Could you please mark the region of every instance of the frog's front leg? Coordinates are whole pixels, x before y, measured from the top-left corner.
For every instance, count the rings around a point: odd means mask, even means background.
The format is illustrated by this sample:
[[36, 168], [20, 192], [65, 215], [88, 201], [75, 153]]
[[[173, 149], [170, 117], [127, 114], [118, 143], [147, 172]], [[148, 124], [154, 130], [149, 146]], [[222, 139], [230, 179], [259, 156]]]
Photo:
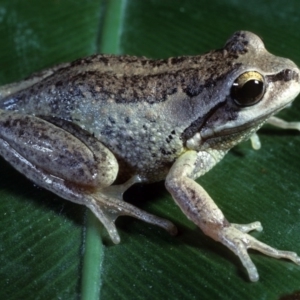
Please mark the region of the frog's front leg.
[[202, 174], [198, 170], [203, 168], [203, 173], [216, 163], [214, 156], [206, 152], [202, 152], [188, 151], [179, 158], [172, 167], [166, 179], [166, 186], [176, 202], [187, 217], [200, 227], [205, 234], [217, 241], [222, 243], [234, 252], [240, 259], [247, 271], [251, 281], [256, 281], [260, 278], [255, 267], [248, 254], [247, 249], [252, 248], [272, 257], [289, 259], [300, 265], [300, 258], [295, 252], [280, 251], [269, 246], [259, 241], [246, 233], [252, 230], [262, 231], [261, 223], [257, 222], [245, 225], [232, 224], [228, 222], [221, 211], [216, 205], [212, 199], [202, 187], [192, 179]]
[[121, 186], [112, 186], [118, 172], [118, 163], [113, 154], [101, 143], [85, 131], [71, 123], [57, 119], [43, 119], [32, 116], [0, 110], [0, 155], [4, 158], [19, 171], [38, 185], [51, 191], [65, 199], [88, 206], [107, 229], [113, 242], [118, 243], [120, 239], [114, 224], [117, 217], [121, 215], [128, 215], [162, 227], [172, 234], [176, 234], [176, 227], [170, 222], [145, 212], [123, 201], [122, 195], [125, 190], [138, 180], [138, 176]]
[[268, 123], [276, 127], [278, 127], [284, 129], [289, 129], [300, 130], [300, 122], [288, 122], [277, 117], [273, 116], [272, 117], [268, 119], [267, 123]]

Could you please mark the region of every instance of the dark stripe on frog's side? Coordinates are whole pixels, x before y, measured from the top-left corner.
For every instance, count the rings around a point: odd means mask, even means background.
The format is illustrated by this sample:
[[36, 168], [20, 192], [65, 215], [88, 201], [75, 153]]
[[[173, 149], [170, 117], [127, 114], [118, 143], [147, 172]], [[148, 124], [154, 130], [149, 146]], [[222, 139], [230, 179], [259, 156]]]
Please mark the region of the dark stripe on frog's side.
[[[237, 68], [239, 64], [233, 65], [233, 60], [238, 56], [227, 53], [225, 58], [223, 50], [216, 50], [202, 56], [188, 57], [180, 57], [170, 58], [166, 60], [153, 60], [142, 58], [122, 56], [120, 57], [110, 57], [120, 63], [128, 62], [131, 70], [127, 71], [126, 67], [120, 75], [113, 72], [107, 72], [103, 73], [95, 70], [88, 70], [84, 73], [79, 73], [75, 78], [71, 78], [71, 82], [76, 86], [82, 84], [86, 89], [92, 93], [96, 100], [101, 100], [114, 99], [116, 103], [127, 103], [146, 102], [150, 104], [166, 101], [168, 97], [174, 95], [178, 91], [182, 91], [189, 97], [193, 97], [197, 96], [206, 88], [213, 85], [213, 83], [225, 77], [228, 73]], [[102, 60], [103, 56], [96, 56], [87, 63], [95, 63], [95, 60]], [[134, 69], [144, 69], [140, 74], [135, 74]]]
[[[87, 69], [85, 72], [79, 73], [74, 77], [68, 78], [68, 83], [75, 89], [79, 87], [83, 90], [90, 92], [94, 100], [100, 101], [113, 100], [117, 103], [127, 103], [146, 102], [151, 104], [166, 101], [168, 97], [174, 95], [178, 91], [183, 91], [189, 97], [193, 97], [199, 95], [203, 90], [217, 80], [224, 76], [233, 69], [232, 64], [232, 59], [228, 59], [228, 64], [220, 68], [219, 64], [216, 64], [216, 60], [223, 59], [223, 51], [214, 51], [204, 56], [196, 57], [185, 57], [171, 58], [167, 60], [150, 60], [127, 57], [118, 57], [121, 62], [129, 60], [130, 69], [127, 73], [126, 68], [122, 74], [111, 72], [102, 73], [101, 71]], [[144, 73], [139, 74], [135, 74], [131, 63], [134, 63], [136, 68], [145, 68]], [[175, 64], [182, 65], [182, 68], [171, 68], [170, 64]], [[57, 88], [59, 89], [61, 85], [61, 79]], [[93, 59], [103, 59], [98, 56]]]
[[[118, 77], [114, 74], [104, 74], [94, 71], [88, 71], [84, 73], [76, 75], [76, 77], [72, 79], [72, 83], [71, 87], [80, 89], [83, 93], [88, 92], [92, 95], [92, 99], [98, 101], [114, 101], [117, 103], [127, 103], [146, 102], [151, 104], [165, 101], [167, 97], [177, 93], [178, 82], [185, 83], [185, 81], [189, 80], [197, 74], [197, 70], [185, 70], [183, 75], [181, 72], [164, 74], [146, 75], [145, 76], [137, 75], [128, 76], [124, 75]], [[184, 74], [190, 74], [184, 77]]]
[[[87, 71], [72, 77], [63, 78], [59, 77], [57, 81], [53, 81], [55, 77], [46, 79], [23, 91], [17, 93], [8, 98], [4, 99], [0, 105], [1, 109], [10, 107], [17, 109], [18, 105], [23, 106], [27, 101], [40, 102], [38, 93], [43, 93], [43, 97], [47, 96], [47, 101], [46, 105], [51, 105], [53, 108], [61, 106], [64, 102], [69, 104], [82, 101], [84, 98], [91, 97], [91, 100], [100, 101], [114, 100], [117, 103], [127, 103], [146, 102], [150, 104], [162, 102], [166, 101], [169, 97], [181, 90], [186, 94], [188, 98], [197, 96], [206, 88], [210, 86], [216, 81], [227, 75], [227, 73], [232, 71], [232, 68], [218, 76], [217, 76], [215, 68], [211, 67], [204, 72], [210, 72], [210, 77], [203, 78], [199, 78], [200, 69], [186, 69], [182, 71], [173, 72], [150, 75], [137, 75], [127, 76], [125, 75], [118, 77], [114, 74], [101, 73], [94, 71]], [[52, 113], [56, 112], [55, 108]], [[49, 84], [46, 83], [49, 79]]]
[[186, 94], [187, 98], [196, 97], [205, 89], [216, 82], [236, 68], [235, 59], [246, 52], [246, 43], [240, 42], [240, 46], [234, 45], [238, 42], [233, 40], [227, 46], [227, 50], [216, 50], [200, 56], [188, 57], [178, 57], [161, 60], [153, 60], [144, 58], [125, 56], [97, 55], [75, 61], [69, 65], [64, 65], [60, 68], [54, 68], [54, 72], [39, 82], [0, 101], [0, 108], [14, 110], [30, 107], [33, 113], [39, 113], [39, 107], [48, 106], [53, 115], [64, 110], [65, 115], [80, 102], [89, 100], [102, 101], [110, 100], [116, 103], [128, 103], [145, 102], [151, 104], [162, 102], [178, 92]]
[[200, 117], [194, 121], [183, 131], [181, 135], [181, 139], [183, 140], [184, 144], [186, 143], [188, 139], [192, 138], [198, 131], [199, 133], [201, 129], [205, 124], [215, 113], [219, 108], [225, 105], [227, 100], [225, 98], [225, 100], [219, 103], [214, 107], [206, 114], [205, 118], [203, 118], [203, 116]]

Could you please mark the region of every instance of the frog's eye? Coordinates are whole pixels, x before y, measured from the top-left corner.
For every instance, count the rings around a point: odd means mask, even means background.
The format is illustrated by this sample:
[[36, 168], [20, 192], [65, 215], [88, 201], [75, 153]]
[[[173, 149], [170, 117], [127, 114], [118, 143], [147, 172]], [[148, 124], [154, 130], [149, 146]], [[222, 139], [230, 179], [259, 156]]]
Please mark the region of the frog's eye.
[[249, 71], [242, 74], [235, 80], [232, 86], [231, 91], [231, 95], [234, 100], [238, 105], [243, 106], [250, 106], [255, 104], [259, 102], [263, 97], [265, 90], [265, 84], [263, 76], [257, 72], [253, 71]]

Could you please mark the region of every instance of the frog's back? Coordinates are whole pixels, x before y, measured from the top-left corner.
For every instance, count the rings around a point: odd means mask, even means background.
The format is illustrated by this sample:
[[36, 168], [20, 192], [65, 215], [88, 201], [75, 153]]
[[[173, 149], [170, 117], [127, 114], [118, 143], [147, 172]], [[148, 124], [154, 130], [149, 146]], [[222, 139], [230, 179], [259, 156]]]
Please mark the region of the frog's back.
[[[33, 76], [25, 81], [0, 88], [0, 109], [13, 110], [28, 114], [59, 118], [77, 124], [100, 140], [117, 156], [137, 169], [150, 168], [153, 174], [152, 165], [156, 169], [171, 165], [177, 157], [185, 151], [188, 140], [194, 137], [207, 122], [208, 118], [219, 108], [225, 112], [216, 121], [235, 120], [239, 113], [239, 107], [232, 105], [227, 99], [231, 85], [239, 73], [253, 67], [252, 57], [257, 51], [256, 43], [258, 38], [249, 33], [240, 32], [234, 35], [227, 43], [224, 49], [212, 51], [202, 56], [169, 58], [165, 60], [153, 60], [142, 57], [126, 56], [97, 55], [75, 61], [73, 63], [61, 65]], [[248, 46], [251, 41], [253, 48]]]
[[26, 80], [18, 83], [0, 87], [0, 108], [10, 110], [24, 110], [28, 113], [42, 109], [41, 114], [52, 112], [57, 115], [59, 111], [66, 116], [66, 112], [76, 106], [76, 102], [87, 101], [85, 102], [113, 101], [117, 103], [140, 102], [156, 103], [165, 101], [180, 91], [191, 97], [198, 95], [208, 83], [225, 72], [216, 62], [223, 58], [223, 52], [220, 50], [211, 52], [201, 56], [171, 58], [163, 60], [154, 60], [143, 57], [128, 56], [96, 55], [74, 61], [68, 64], [63, 64], [48, 70], [34, 74]]

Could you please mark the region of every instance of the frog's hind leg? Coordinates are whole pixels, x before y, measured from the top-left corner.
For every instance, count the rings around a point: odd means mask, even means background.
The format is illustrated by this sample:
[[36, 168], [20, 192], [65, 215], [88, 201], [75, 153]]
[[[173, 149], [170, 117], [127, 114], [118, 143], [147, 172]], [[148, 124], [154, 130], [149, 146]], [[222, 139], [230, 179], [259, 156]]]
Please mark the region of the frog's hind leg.
[[107, 229], [114, 243], [118, 243], [120, 239], [114, 223], [118, 216], [127, 215], [160, 226], [172, 234], [176, 234], [176, 227], [170, 222], [143, 211], [123, 201], [123, 192], [133, 184], [138, 181], [138, 177], [134, 177], [125, 184], [111, 187], [118, 173], [118, 163], [112, 152], [87, 132], [72, 124], [62, 120], [50, 118], [44, 119], [32, 116], [0, 110], [0, 155], [19, 171], [38, 185], [53, 192], [64, 199], [87, 206], [94, 213]]
[[[105, 227], [109, 234], [112, 241], [116, 244], [120, 242], [120, 238], [114, 223], [118, 216], [129, 216], [134, 217], [148, 223], [161, 227], [167, 231], [172, 235], [177, 235], [177, 229], [175, 225], [171, 222], [165, 219], [156, 216], [146, 212], [122, 200], [104, 194], [100, 193], [88, 196], [86, 206], [92, 211]], [[111, 187], [117, 187], [116, 185]]]
[[124, 215], [134, 217], [141, 220], [158, 226], [163, 228], [167, 231], [172, 235], [177, 235], [177, 229], [174, 224], [167, 220], [148, 213], [124, 201], [123, 200], [123, 195], [126, 190], [136, 183], [142, 182], [139, 176], [134, 176], [126, 182], [122, 184], [118, 185], [113, 185], [103, 189], [90, 200], [88, 205], [87, 205], [98, 218], [106, 228], [111, 238], [114, 243], [119, 243], [120, 239], [115, 226], [114, 223], [117, 217]]

